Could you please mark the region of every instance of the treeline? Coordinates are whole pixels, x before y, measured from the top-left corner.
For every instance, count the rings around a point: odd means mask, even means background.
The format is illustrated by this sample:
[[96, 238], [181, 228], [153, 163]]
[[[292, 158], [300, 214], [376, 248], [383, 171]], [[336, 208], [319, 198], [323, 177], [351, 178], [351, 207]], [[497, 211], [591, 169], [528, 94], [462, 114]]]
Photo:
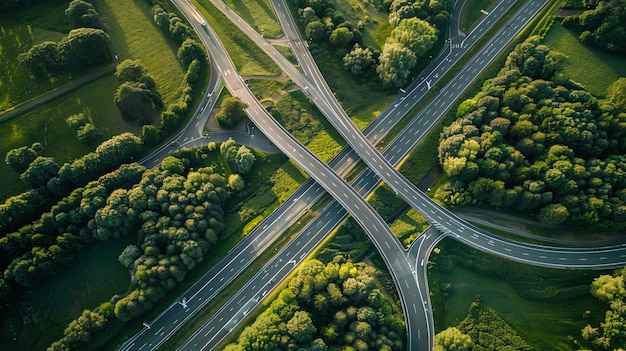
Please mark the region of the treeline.
[[[218, 157], [216, 148], [204, 147], [182, 151], [175, 156], [166, 157], [159, 167], [147, 170], [137, 164], [125, 165], [115, 172], [89, 184], [83, 189], [77, 189], [68, 200], [61, 201], [59, 211], [52, 211], [52, 218], [69, 221], [65, 231], [75, 227], [79, 232], [75, 237], [65, 233], [64, 244], [72, 244], [75, 250], [94, 241], [105, 241], [127, 235], [138, 235], [138, 243], [127, 246], [119, 255], [118, 261], [130, 271], [133, 277], [133, 289], [126, 295], [113, 302], [105, 302], [95, 309], [83, 311], [83, 315], [72, 322], [64, 332], [64, 337], [50, 346], [49, 350], [74, 350], [83, 349], [98, 335], [119, 321], [128, 321], [150, 309], [172, 289], [185, 278], [187, 272], [205, 259], [217, 242], [224, 227], [224, 204], [234, 190], [222, 174], [222, 165], [205, 166]], [[52, 265], [68, 263], [72, 256], [64, 256], [65, 261], [60, 261], [60, 256], [51, 258]], [[243, 189], [245, 183], [242, 179], [237, 189]], [[107, 337], [98, 337], [98, 342], [102, 342]], [[71, 221], [79, 219], [82, 223], [76, 224]], [[242, 176], [231, 172], [230, 176]]]
[[69, 4], [64, 14], [79, 28], [70, 31], [68, 35], [59, 42], [47, 41], [33, 46], [26, 52], [18, 56], [19, 63], [37, 77], [68, 71], [73, 71], [96, 66], [111, 61], [111, 54], [108, 49], [111, 42], [109, 35], [102, 30], [103, 24], [100, 15], [91, 4], [82, 0], [73, 0]]
[[466, 318], [456, 327], [450, 327], [435, 335], [433, 351], [485, 351], [496, 350], [519, 351], [529, 351], [533, 349], [498, 315], [496, 311], [481, 304], [480, 297], [477, 297], [470, 307]]
[[[624, 317], [626, 314], [626, 268], [616, 270], [613, 274], [601, 275], [592, 282], [590, 291], [593, 296], [606, 303], [609, 307], [605, 314], [605, 319], [596, 328], [588, 324], [580, 331], [584, 341], [580, 342], [572, 339], [575, 345], [582, 349], [598, 351], [605, 350], [621, 350], [626, 349], [626, 321]], [[585, 316], [591, 315], [591, 311], [585, 311]]]
[[408, 82], [413, 69], [417, 63], [432, 47], [441, 33], [445, 31], [450, 19], [450, 11], [454, 2], [447, 0], [439, 1], [385, 0], [378, 5], [381, 10], [389, 12], [389, 22], [394, 27], [381, 52], [364, 45], [360, 30], [365, 24], [361, 20], [356, 25], [346, 20], [343, 14], [336, 10], [330, 1], [298, 0], [297, 4], [304, 28], [305, 35], [313, 44], [310, 49], [314, 51], [322, 44], [330, 44], [330, 47], [343, 57], [345, 69], [355, 75], [378, 79], [384, 88], [404, 86]]
[[[165, 293], [183, 279], [187, 271], [201, 261], [214, 243], [223, 225], [221, 218], [223, 214], [221, 204], [229, 195], [224, 178], [216, 173], [214, 167], [194, 169], [207, 162], [209, 148], [182, 151], [178, 157], [167, 157], [159, 168], [146, 171], [133, 180], [118, 175], [107, 178], [119, 182], [108, 196], [100, 184], [91, 184], [82, 192], [83, 198], [73, 204], [81, 215], [86, 214], [90, 219], [80, 233], [98, 240], [104, 240], [138, 231], [142, 240], [139, 245], [130, 245], [120, 254], [119, 261], [133, 272], [136, 288], [129, 294], [115, 303], [104, 303], [93, 311], [85, 310], [82, 316], [71, 323], [65, 331], [62, 339], [52, 344], [49, 350], [71, 350], [82, 349], [118, 319], [123, 321], [133, 318], [153, 306]], [[119, 184], [135, 185], [129, 189]], [[100, 343], [103, 337], [97, 337]]]
[[386, 298], [375, 286], [376, 270], [366, 264], [347, 261], [341, 256], [337, 256], [333, 261], [325, 265], [321, 261], [311, 260], [303, 263], [297, 274], [288, 285], [262, 314], [249, 326], [244, 329], [235, 343], [226, 346], [225, 351], [283, 350], [383, 350], [387, 351], [403, 349], [404, 323], [401, 316], [397, 315]]
[[[199, 88], [201, 76], [206, 71], [208, 62], [204, 46], [194, 39], [195, 35], [191, 27], [186, 24], [173, 12], [166, 12], [160, 4], [153, 1], [148, 0], [149, 4], [153, 5], [152, 10], [153, 20], [164, 33], [179, 46], [177, 53], [178, 60], [186, 71], [178, 91], [179, 97], [176, 101], [166, 106], [161, 114], [159, 127], [149, 124], [145, 124], [142, 129], [141, 137], [146, 145], [152, 146], [163, 140], [164, 137], [178, 128], [184, 119], [193, 99], [195, 89]], [[144, 109], [138, 118], [145, 123], [149, 112], [153, 110], [160, 109], [159, 104], [160, 99], [154, 99], [157, 87], [147, 86], [140, 81], [134, 87], [132, 83], [125, 87], [128, 92], [134, 88], [136, 95], [144, 98], [140, 101], [130, 101], [131, 105], [135, 104]], [[116, 104], [119, 100], [120, 91], [116, 95]], [[134, 109], [127, 107], [126, 111]]]
[[[67, 195], [75, 189], [81, 187], [103, 175], [116, 169], [123, 163], [131, 162], [134, 158], [139, 156], [144, 150], [141, 140], [130, 133], [125, 133], [113, 137], [99, 145], [94, 152], [89, 153], [80, 158], [59, 167], [53, 159], [39, 156], [38, 153], [44, 149], [39, 143], [10, 150], [5, 157], [5, 162], [15, 171], [20, 174], [21, 179], [28, 188], [24, 193], [8, 198], [6, 202], [0, 206], [0, 233], [6, 234], [19, 228], [27, 223], [32, 222], [43, 209]], [[0, 238], [0, 247], [2, 244], [2, 238]]]
[[580, 41], [593, 45], [603, 50], [621, 55], [626, 55], [626, 0], [614, 0], [602, 1], [580, 0], [579, 6], [585, 10], [582, 14], [567, 16], [562, 21], [563, 25], [578, 32]]
[[457, 112], [457, 120], [444, 129], [440, 137], [439, 160], [450, 180], [435, 193], [436, 198], [448, 205], [486, 205], [498, 208], [509, 208], [535, 215], [540, 222], [548, 224], [559, 224], [566, 221], [587, 226], [615, 229], [626, 228], [626, 112], [609, 99], [600, 100], [563, 75], [562, 67], [566, 57], [540, 44], [539, 37], [531, 37], [510, 53], [504, 67], [496, 77], [485, 82], [480, 93], [460, 105]]

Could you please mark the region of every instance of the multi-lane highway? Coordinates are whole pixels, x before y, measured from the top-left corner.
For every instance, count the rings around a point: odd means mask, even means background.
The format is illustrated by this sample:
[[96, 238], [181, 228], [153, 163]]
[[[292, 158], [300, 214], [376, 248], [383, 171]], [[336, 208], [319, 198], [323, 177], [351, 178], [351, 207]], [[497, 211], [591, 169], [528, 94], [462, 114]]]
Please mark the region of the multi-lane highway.
[[[203, 26], [200, 33], [200, 37], [209, 51], [214, 55], [214, 65], [220, 72], [226, 85], [233, 95], [240, 97], [244, 102], [248, 104], [247, 113], [261, 131], [273, 140], [278, 147], [320, 184], [343, 206], [368, 233], [377, 249], [382, 252], [385, 260], [391, 271], [395, 281], [399, 286], [414, 287], [415, 281], [409, 268], [408, 262], [403, 250], [384, 221], [363, 198], [327, 165], [320, 161], [280, 126], [259, 103], [238, 74], [233, 64], [220, 41], [209, 26]], [[414, 289], [400, 289], [401, 299], [405, 300], [409, 299], [414, 300], [417, 293]], [[416, 324], [426, 319], [424, 315], [418, 318], [415, 314], [407, 314], [407, 325]], [[189, 18], [193, 16], [194, 9], [183, 2], [180, 7], [182, 12]], [[375, 232], [383, 235], [376, 236]]]
[[[235, 318], [238, 312], [239, 313], [243, 313], [243, 314], [247, 313], [247, 309], [245, 308], [242, 310], [237, 310], [237, 313], [234, 313], [235, 308], [231, 307], [231, 309], [229, 310], [224, 310], [226, 314], [230, 313], [233, 314], [233, 320], [229, 319], [233, 324], [236, 319], [238, 320], [240, 318]], [[540, 260], [544, 258], [541, 257], [555, 256], [554, 255], [553, 253], [547, 253], [549, 254], [539, 255], [538, 256], [529, 258], [529, 260], [536, 259]], [[408, 102], [406, 101], [408, 100], [404, 99], [396, 103], [393, 108], [389, 109], [393, 112], [397, 110], [400, 104]], [[496, 245], [495, 241], [486, 241], [483, 243], [479, 243], [482, 245], [486, 247], [492, 246]], [[403, 141], [406, 145], [406, 135], [404, 135], [404, 141], [400, 135], [397, 140]], [[603, 260], [601, 259], [608, 260], [607, 256], [600, 256], [596, 259], [601, 260]], [[285, 262], [291, 262], [296, 263], [296, 259], [288, 259], [290, 260], [285, 260]], [[407, 97], [412, 95], [410, 95], [413, 91], [418, 91], [415, 89], [413, 89], [407, 93]], [[400, 145], [399, 148], [400, 150], [404, 149], [405, 150], [407, 149], [405, 145]], [[500, 252], [507, 252], [507, 248], [499, 248]], [[422, 260], [422, 264], [417, 265], [417, 261], [415, 264], [416, 267], [421, 266], [423, 267], [423, 262]], [[523, 252], [516, 254], [519, 256], [525, 256]], [[532, 255], [529, 252], [525, 251], [525, 252], [528, 256]], [[509, 250], [513, 251], [512, 247], [508, 247], [508, 251]], [[264, 292], [259, 290], [259, 294], [260, 293], [264, 295]], [[298, 253], [301, 256], [306, 254], [304, 253]], [[563, 261], [563, 257], [562, 256], [559, 260], [559, 261]], [[301, 261], [302, 257], [297, 256], [293, 256], [295, 257], [299, 257]], [[398, 143], [395, 143], [391, 146], [393, 147], [393, 145], [398, 145]], [[253, 290], [259, 287], [255, 286], [252, 290]], [[581, 252], [582, 255], [585, 255], [585, 252]], [[451, 222], [446, 224], [451, 226]], [[571, 261], [566, 263], [571, 264]], [[254, 300], [255, 299], [254, 297], [250, 300]], [[156, 332], [160, 331], [157, 328]], [[287, 265], [291, 267], [292, 264]], [[454, 44], [450, 47], [453, 48]], [[474, 239], [478, 241], [480, 240], [478, 239]], [[250, 285], [250, 288], [252, 288], [252, 285]], [[413, 305], [413, 308], [415, 308], [415, 305]], [[165, 333], [162, 330], [161, 333]], [[419, 337], [419, 331], [417, 336]], [[243, 300], [246, 301], [251, 301], [249, 300]], [[436, 74], [438, 73], [432, 73], [434, 74], [432, 75]], [[423, 86], [425, 84], [422, 84], [422, 88]], [[258, 299], [258, 295], [256, 298], [257, 299]], [[418, 134], [414, 134], [412, 135], [416, 135]], [[314, 242], [316, 241], [312, 241], [310, 242]], [[246, 307], [248, 306], [244, 306], [242, 307]], [[405, 309], [405, 313], [407, 312]], [[613, 251], [612, 254], [614, 255]], [[564, 259], [567, 260], [567, 258]], [[189, 302], [186, 303], [189, 304]], [[277, 261], [280, 262], [282, 261]], [[157, 334], [159, 333], [154, 333]]]

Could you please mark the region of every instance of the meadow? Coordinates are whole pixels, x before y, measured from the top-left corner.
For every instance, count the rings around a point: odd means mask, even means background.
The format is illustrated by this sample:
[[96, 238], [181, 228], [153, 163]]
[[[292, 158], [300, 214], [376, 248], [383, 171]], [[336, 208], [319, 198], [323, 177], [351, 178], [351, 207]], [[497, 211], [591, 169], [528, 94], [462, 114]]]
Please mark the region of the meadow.
[[[604, 315], [605, 306], [589, 294], [589, 285], [592, 279], [603, 272], [600, 271], [558, 270], [521, 264], [471, 249], [466, 248], [450, 239], [444, 239], [438, 246], [441, 251], [431, 254], [428, 277], [430, 283], [445, 286], [445, 293], [438, 292], [433, 298], [433, 303], [440, 299], [444, 305], [434, 309], [436, 330], [440, 331], [449, 326], [455, 326], [465, 318], [469, 307], [476, 296], [480, 296], [483, 305], [491, 307], [531, 345], [538, 350], [571, 350], [573, 346], [568, 342], [568, 335], [580, 340], [580, 330], [587, 324], [597, 325]], [[592, 312], [590, 319], [584, 319], [583, 314], [588, 310]]]
[[608, 86], [621, 77], [626, 77], [626, 59], [594, 48], [583, 45], [577, 38], [577, 34], [563, 27], [557, 19], [543, 40], [546, 45], [553, 49], [561, 52], [568, 56], [568, 61], [565, 67], [565, 74], [577, 82], [581, 84], [594, 95], [598, 97], [605, 97]]

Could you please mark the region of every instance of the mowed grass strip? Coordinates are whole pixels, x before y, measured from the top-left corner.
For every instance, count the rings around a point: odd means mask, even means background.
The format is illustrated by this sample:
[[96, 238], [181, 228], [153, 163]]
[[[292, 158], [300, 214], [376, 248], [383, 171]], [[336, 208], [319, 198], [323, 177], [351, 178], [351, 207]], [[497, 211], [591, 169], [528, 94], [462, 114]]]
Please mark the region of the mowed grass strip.
[[252, 75], [273, 76], [278, 75], [281, 71], [279, 67], [259, 48], [234, 24], [208, 1], [193, 1], [193, 3], [210, 25], [219, 37], [232, 60], [240, 75]]
[[165, 104], [173, 102], [178, 96], [177, 92], [180, 86], [185, 72], [177, 59], [177, 47], [175, 43], [170, 43], [166, 33], [161, 32], [152, 19], [151, 7], [144, 1], [135, 0], [131, 1], [99, 0], [97, 6], [106, 24], [112, 38], [115, 50], [120, 62], [126, 59], [140, 60], [157, 83], [157, 88]]
[[459, 28], [465, 33], [469, 33], [486, 15], [480, 10], [490, 11], [495, 5], [499, 1], [493, 0], [467, 0], [464, 5], [462, 11], [459, 23]]
[[41, 4], [23, 10], [0, 13], [0, 111], [4, 111], [46, 92], [51, 89], [65, 84], [71, 80], [70, 74], [65, 74], [57, 77], [39, 79], [32, 77], [29, 71], [21, 67], [18, 62], [19, 54], [26, 52], [34, 45], [47, 41], [59, 42], [72, 29], [64, 14], [66, 4], [54, 2]]
[[594, 95], [600, 97], [605, 97], [608, 86], [621, 77], [626, 77], [626, 58], [617, 56], [594, 48], [583, 45], [577, 38], [577, 34], [565, 28], [556, 20], [552, 27], [542, 42], [552, 49], [561, 52], [568, 56], [568, 62], [565, 67], [565, 72], [569, 77], [577, 82], [582, 84]]
[[224, 2], [240, 16], [253, 28], [261, 35], [267, 38], [276, 38], [282, 35], [282, 30], [271, 5], [268, 0], [225, 0]]

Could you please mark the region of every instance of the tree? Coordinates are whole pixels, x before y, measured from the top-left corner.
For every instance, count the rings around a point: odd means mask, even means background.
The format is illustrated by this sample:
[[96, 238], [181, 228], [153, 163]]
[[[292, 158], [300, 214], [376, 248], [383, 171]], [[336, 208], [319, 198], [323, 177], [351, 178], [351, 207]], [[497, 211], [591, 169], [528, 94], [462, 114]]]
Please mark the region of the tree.
[[619, 275], [615, 276], [610, 275], [602, 275], [595, 279], [594, 280], [591, 285], [591, 294], [601, 300], [609, 302], [617, 298], [622, 298], [626, 296], [626, 291], [623, 277]]
[[346, 54], [343, 58], [344, 68], [352, 74], [357, 76], [362, 74], [371, 72], [374, 68], [376, 64], [376, 60], [374, 57], [373, 51], [369, 48], [362, 48], [357, 42], [354, 46], [352, 50]]
[[141, 254], [139, 248], [135, 245], [130, 244], [126, 247], [119, 256], [118, 260], [122, 265], [128, 269], [132, 268], [135, 261], [140, 255]]
[[293, 316], [287, 323], [287, 330], [290, 335], [298, 342], [302, 344], [311, 342], [315, 333], [317, 329], [313, 324], [312, 320], [308, 313], [304, 311], [296, 311]]
[[228, 182], [228, 186], [232, 189], [237, 192], [242, 191], [245, 187], [245, 182], [243, 178], [242, 178], [240, 174], [239, 174], [234, 173], [229, 175]]
[[231, 128], [241, 119], [246, 116], [244, 109], [249, 106], [236, 97], [228, 97], [223, 100], [220, 106], [220, 111], [216, 115], [216, 119], [220, 126], [227, 128]]
[[110, 60], [109, 50], [110, 38], [103, 30], [91, 28], [78, 28], [69, 32], [68, 36], [62, 39], [59, 44], [59, 52], [64, 66], [70, 70], [96, 66]]
[[162, 103], [160, 95], [147, 87], [145, 84], [137, 82], [125, 82], [120, 85], [115, 94], [114, 101], [124, 118], [131, 120], [136, 120], [140, 118], [149, 118], [149, 115], [162, 107]]
[[73, 130], [78, 131], [80, 127], [81, 127], [88, 123], [89, 121], [86, 116], [82, 113], [78, 113], [70, 116], [65, 119], [67, 120], [65, 120], [69, 127], [71, 127]]
[[79, 127], [77, 134], [78, 139], [83, 142], [87, 144], [93, 144], [100, 138], [100, 134], [97, 128], [91, 123], [87, 123], [83, 126]]
[[82, 0], [72, 0], [65, 11], [65, 15], [69, 17], [74, 23], [77, 27], [81, 27], [102, 28], [102, 21], [100, 16], [92, 4]]
[[434, 351], [468, 351], [473, 347], [473, 343], [469, 335], [463, 334], [458, 328], [454, 327], [449, 327], [436, 335], [434, 343], [435, 343]]
[[563, 223], [569, 216], [569, 212], [567, 208], [561, 204], [552, 204], [542, 207], [537, 217], [540, 223], [551, 225], [557, 225]]
[[120, 83], [129, 82], [139, 82], [147, 73], [147, 69], [143, 65], [140, 60], [136, 60], [126, 59], [117, 65], [116, 68], [115, 75]]
[[237, 151], [235, 156], [234, 163], [238, 172], [242, 174], [248, 173], [251, 169], [254, 163], [255, 159], [254, 155], [246, 146], [242, 145]]
[[305, 37], [314, 42], [321, 42], [325, 40], [327, 36], [327, 28], [321, 21], [316, 19], [311, 21], [306, 25], [305, 30]]
[[160, 130], [156, 126], [150, 125], [144, 125], [142, 128], [141, 139], [144, 145], [151, 146], [156, 145], [161, 139], [161, 134]]
[[45, 42], [35, 45], [29, 49], [26, 53], [23, 53], [18, 56], [18, 61], [21, 66], [31, 71], [36, 76], [42, 76], [47, 73], [52, 73], [58, 71], [61, 66], [59, 48], [57, 42], [46, 41]]
[[21, 174], [29, 167], [30, 163], [34, 161], [37, 156], [36, 152], [32, 147], [24, 146], [19, 148], [10, 150], [6, 155], [5, 159], [5, 163], [10, 167], [16, 172]]
[[424, 56], [428, 50], [430, 50], [437, 39], [437, 30], [429, 23], [416, 17], [412, 17], [401, 21], [397, 27], [393, 29], [386, 43], [397, 43], [406, 48], [412, 51], [417, 58]]
[[408, 77], [417, 62], [417, 58], [414, 52], [407, 48], [397, 43], [386, 43], [379, 58], [379, 64], [377, 68], [377, 72], [384, 88], [393, 87], [403, 87], [408, 81]]
[[186, 70], [194, 60], [198, 60], [200, 62], [206, 61], [206, 54], [204, 49], [202, 45], [194, 39], [188, 38], [182, 43], [177, 52], [178, 59]]
[[354, 38], [352, 31], [345, 27], [338, 27], [332, 31], [329, 40], [331, 44], [341, 49], [347, 48], [352, 42]]
[[59, 167], [53, 158], [38, 156], [30, 165], [28, 169], [20, 176], [26, 186], [32, 189], [45, 186], [52, 177], [56, 176], [59, 169]]

